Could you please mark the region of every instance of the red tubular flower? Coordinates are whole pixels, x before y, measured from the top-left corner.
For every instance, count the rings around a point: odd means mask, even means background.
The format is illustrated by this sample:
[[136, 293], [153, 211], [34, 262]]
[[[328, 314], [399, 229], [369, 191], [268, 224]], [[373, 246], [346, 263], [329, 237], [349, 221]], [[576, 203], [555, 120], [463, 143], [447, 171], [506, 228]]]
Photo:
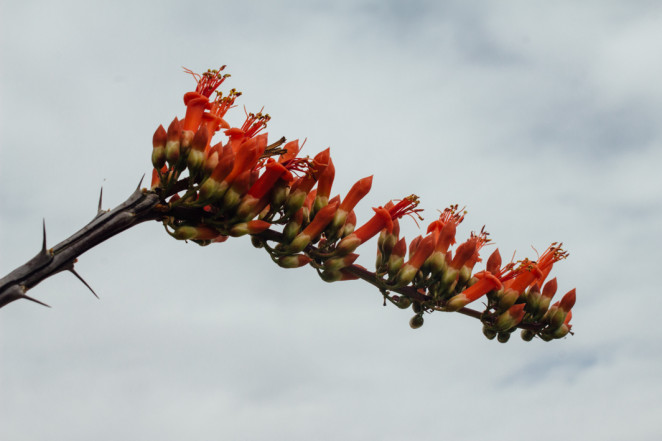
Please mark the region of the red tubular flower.
[[418, 246], [422, 240], [424, 238], [420, 235], [410, 241], [409, 246], [409, 256], [410, 260], [411, 258], [415, 253]]
[[[455, 243], [456, 227], [461, 223], [464, 218], [464, 212], [461, 216], [457, 211], [457, 205], [453, 205], [442, 212], [438, 219], [429, 224], [427, 231], [434, 234], [436, 238], [435, 251], [430, 257], [429, 262], [429, 268], [432, 274], [437, 275], [444, 274], [450, 260], [447, 257], [449, 247]], [[448, 277], [451, 278], [450, 274]]]
[[306, 198], [320, 176], [326, 169], [330, 161], [329, 148], [317, 154], [311, 163], [307, 163], [308, 167], [306, 174], [294, 182], [291, 187], [289, 195], [285, 203], [285, 210], [287, 215], [290, 215], [297, 211], [303, 204]]
[[471, 237], [470, 239], [458, 246], [454, 257], [450, 263], [449, 266], [454, 269], [459, 271], [465, 264], [473, 255], [478, 245], [478, 241], [475, 237]]
[[449, 299], [445, 305], [444, 309], [450, 311], [456, 311], [494, 290], [501, 289], [502, 285], [498, 278], [496, 277], [488, 271], [482, 271], [474, 275], [474, 277], [478, 278], [478, 281], [458, 294]]
[[[209, 97], [222, 83], [229, 75], [220, 73], [226, 67], [223, 66], [216, 70], [210, 70], [200, 75], [186, 68], [185, 71], [193, 76], [197, 82], [197, 84], [195, 92], [189, 92], [184, 95], [184, 102], [187, 108], [182, 130], [196, 132], [202, 121], [204, 111], [208, 108], [210, 108]], [[211, 134], [216, 131], [212, 129]]]
[[210, 147], [212, 138], [219, 129], [224, 126], [229, 126], [223, 119], [216, 116], [210, 113], [203, 113], [201, 127], [205, 126], [208, 131], [209, 135], [209, 142], [205, 147], [205, 151], [208, 151]]
[[[195, 93], [190, 91], [185, 97], [186, 107], [187, 107], [182, 130], [196, 132], [202, 121], [203, 114], [209, 105], [208, 97], [198, 96], [188, 95]], [[190, 98], [187, 100], [187, 96]]]
[[428, 233], [434, 230], [439, 231], [445, 225], [450, 222], [459, 225], [463, 220], [465, 216], [466, 212], [464, 209], [458, 209], [459, 205], [455, 204], [448, 207], [441, 213], [438, 219], [430, 223], [428, 227]]
[[535, 283], [539, 279], [542, 274], [538, 267], [535, 263], [525, 259], [516, 269], [505, 275], [502, 279], [506, 278], [509, 279], [504, 282], [504, 288], [515, 291], [521, 294], [528, 287]]
[[224, 131], [224, 134], [229, 137], [229, 142], [228, 142], [235, 152], [235, 154], [240, 150], [245, 142], [255, 136], [260, 131], [266, 127], [267, 123], [270, 119], [271, 116], [260, 113], [256, 114], [250, 113], [241, 128], [231, 128]]
[[415, 209], [419, 202], [417, 196], [412, 195], [403, 199], [388, 210], [382, 207], [372, 209], [377, 213], [367, 222], [356, 230], [351, 234], [343, 238], [337, 246], [336, 251], [342, 254], [352, 252], [361, 244], [378, 234], [382, 229], [386, 229], [388, 232], [392, 231], [393, 225], [393, 220], [409, 214], [413, 214], [422, 210]]
[[405, 286], [413, 281], [420, 268], [426, 260], [434, 251], [436, 239], [433, 235], [428, 235], [419, 241], [413, 254], [410, 259], [399, 271], [395, 280], [395, 286], [400, 287]]
[[223, 147], [218, 163], [212, 173], [211, 176], [202, 183], [199, 194], [200, 200], [207, 201], [216, 201], [223, 197], [229, 186], [225, 179], [230, 173], [233, 170], [235, 157], [232, 148], [228, 145]]
[[333, 238], [337, 237], [343, 226], [346, 223], [348, 214], [351, 212], [360, 201], [370, 190], [372, 184], [373, 176], [369, 176], [361, 179], [352, 186], [345, 198], [341, 203], [332, 222], [328, 232], [329, 237]]
[[330, 150], [328, 147], [314, 157], [307, 173], [293, 184], [291, 190], [292, 194], [298, 191], [306, 194], [310, 191], [317, 181], [318, 179], [328, 166], [330, 161]]
[[441, 214], [438, 219], [429, 224], [427, 231], [428, 233], [435, 231], [439, 233], [435, 251], [438, 251], [445, 255], [451, 245], [455, 244], [455, 235], [457, 226], [463, 221], [465, 213], [464, 210], [461, 215], [458, 211], [458, 205], [454, 205], [445, 209]]
[[250, 170], [257, 162], [266, 147], [267, 143], [266, 135], [263, 135], [257, 138], [252, 138], [245, 141], [238, 150], [235, 150], [235, 156], [233, 168], [229, 175], [223, 180], [230, 184], [237, 176], [245, 171]]
[[270, 159], [265, 166], [265, 170], [258, 180], [253, 185], [247, 194], [256, 199], [260, 199], [270, 191], [273, 186], [283, 173], [287, 172], [287, 169], [280, 163]]
[[314, 218], [310, 224], [300, 233], [295, 237], [288, 247], [288, 251], [295, 252], [301, 251], [309, 244], [317, 238], [332, 219], [334, 214], [337, 209], [339, 204], [336, 202], [328, 205], [321, 209]]
[[326, 226], [331, 220], [336, 211], [338, 206], [338, 202], [334, 202], [324, 207], [320, 212], [316, 214], [311, 223], [303, 230], [302, 234], [306, 234], [312, 238], [318, 237], [322, 232]]
[[265, 170], [259, 178], [253, 183], [248, 192], [243, 198], [237, 212], [237, 217], [249, 219], [256, 215], [265, 208], [269, 201], [269, 193], [280, 178], [287, 170], [283, 165], [272, 159], [270, 157], [265, 166]]
[[347, 195], [340, 205], [339, 209], [347, 213], [353, 210], [356, 206], [367, 194], [370, 191], [373, 179], [372, 175], [361, 179], [354, 184], [349, 191]]
[[518, 325], [522, 320], [525, 314], [525, 303], [521, 303], [512, 306], [505, 312], [498, 316], [495, 326], [495, 329], [500, 332], [506, 331]]
[[331, 159], [329, 157], [328, 165], [324, 171], [323, 171], [318, 180], [316, 196], [313, 206], [313, 213], [318, 212], [323, 207], [329, 203], [329, 198], [335, 175], [335, 168]]

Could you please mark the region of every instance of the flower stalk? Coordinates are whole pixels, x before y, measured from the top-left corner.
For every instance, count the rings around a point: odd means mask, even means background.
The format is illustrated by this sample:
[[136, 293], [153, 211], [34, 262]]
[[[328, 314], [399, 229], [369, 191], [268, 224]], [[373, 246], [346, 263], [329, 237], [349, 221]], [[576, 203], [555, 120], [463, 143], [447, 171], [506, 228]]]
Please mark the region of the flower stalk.
[[[485, 337], [505, 343], [516, 328], [524, 329], [522, 337], [526, 342], [537, 336], [546, 341], [562, 338], [571, 333], [571, 311], [576, 299], [575, 289], [570, 290], [560, 301], [550, 306], [557, 284], [556, 277], [545, 283], [555, 263], [568, 256], [559, 243], [554, 243], [536, 260], [525, 259], [502, 266], [499, 250], [492, 251], [484, 270], [474, 272], [475, 266], [481, 261], [480, 250], [491, 242], [484, 228], [455, 247], [458, 228], [466, 213], [453, 204], [428, 226], [427, 232], [408, 243], [400, 237], [400, 224], [406, 216], [421, 219], [418, 197], [414, 194], [373, 209], [375, 214], [364, 223], [358, 223], [354, 209], [372, 188], [373, 175], [356, 182], [344, 199], [331, 195], [336, 169], [328, 148], [311, 158], [300, 156], [301, 147], [297, 141], [286, 142], [283, 137], [270, 145], [265, 130], [271, 117], [263, 112], [248, 113], [241, 127], [232, 127], [223, 119], [241, 93], [232, 88], [226, 96], [216, 90], [227, 78], [223, 67], [199, 75], [187, 70], [196, 80], [196, 88], [184, 95], [185, 115], [182, 121], [175, 117], [167, 129], [159, 125], [152, 139], [151, 162], [154, 167], [150, 189], [138, 189], [122, 204], [110, 211], [99, 210], [95, 218], [77, 233], [49, 250], [45, 242], [37, 256], [0, 280], [0, 308], [20, 298], [42, 303], [25, 293], [50, 275], [68, 270], [90, 287], [73, 269], [77, 258], [91, 248], [125, 230], [146, 221], [160, 221], [172, 237], [204, 245], [224, 242], [230, 237], [249, 235], [254, 245], [265, 250], [277, 265], [290, 269], [312, 266], [326, 283], [361, 279], [376, 287], [384, 298], [402, 309], [412, 308], [415, 314], [409, 323], [414, 330], [424, 325], [423, 315], [438, 311], [456, 312], [481, 320]], [[356, 263], [367, 242], [378, 234], [376, 269], [371, 271]], [[466, 308], [470, 304], [477, 305], [479, 299], [484, 299], [482, 311]], [[404, 262], [408, 247], [409, 259]]]

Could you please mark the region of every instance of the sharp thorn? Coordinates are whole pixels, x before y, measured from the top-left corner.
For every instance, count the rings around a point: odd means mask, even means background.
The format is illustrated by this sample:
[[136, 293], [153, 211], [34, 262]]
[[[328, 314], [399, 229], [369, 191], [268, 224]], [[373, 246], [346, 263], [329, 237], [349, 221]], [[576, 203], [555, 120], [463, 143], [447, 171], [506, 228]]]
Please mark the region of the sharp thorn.
[[51, 308], [51, 306], [38, 300], [24, 294], [19, 297], [30, 301], [31, 301], [49, 308]]
[[145, 174], [143, 174], [140, 180], [136, 189], [136, 191], [140, 191], [142, 183], [145, 177]]
[[101, 187], [100, 192], [100, 194], [98, 204], [98, 209], [97, 214], [103, 213], [102, 212], [102, 205], [103, 191], [103, 187]]
[[69, 271], [79, 279], [92, 293], [97, 299], [99, 299], [98, 295], [95, 292], [87, 282], [72, 268], [70, 268]]
[[48, 254], [47, 251], [47, 240], [45, 223], [45, 219], [43, 219], [42, 222], [43, 236], [41, 253], [44, 254]]

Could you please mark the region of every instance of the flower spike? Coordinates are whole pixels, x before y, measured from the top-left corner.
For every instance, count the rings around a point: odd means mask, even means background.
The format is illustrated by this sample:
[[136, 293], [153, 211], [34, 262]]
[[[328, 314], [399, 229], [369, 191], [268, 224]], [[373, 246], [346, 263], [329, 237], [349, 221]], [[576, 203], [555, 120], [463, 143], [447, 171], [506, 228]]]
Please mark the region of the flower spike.
[[[523, 328], [522, 338], [527, 341], [537, 337], [546, 340], [562, 338], [571, 332], [570, 316], [577, 296], [574, 289], [550, 306], [558, 284], [556, 277], [547, 281], [555, 263], [569, 256], [560, 243], [552, 243], [536, 260], [524, 259], [503, 264], [499, 249], [491, 252], [482, 269], [473, 271], [485, 258], [480, 254], [491, 241], [484, 227], [461, 241], [456, 237], [467, 212], [457, 204], [447, 207], [427, 227], [426, 232], [408, 243], [400, 234], [400, 221], [405, 215], [421, 221], [418, 196], [414, 195], [373, 208], [373, 216], [357, 227], [355, 208], [372, 188], [373, 175], [359, 179], [343, 198], [331, 194], [337, 170], [328, 148], [314, 155], [301, 155], [303, 144], [297, 140], [286, 142], [284, 137], [270, 143], [265, 128], [271, 117], [263, 112], [245, 113], [244, 123], [231, 127], [225, 119], [241, 93], [233, 89], [224, 93], [219, 88], [227, 77], [223, 67], [200, 74], [184, 69], [196, 79], [196, 89], [183, 95], [186, 112], [182, 121], [175, 118], [166, 131], [161, 125], [152, 138], [153, 192], [160, 197], [160, 214], [167, 231], [178, 240], [191, 240], [200, 245], [224, 242], [230, 237], [249, 235], [254, 246], [265, 250], [276, 264], [285, 268], [313, 267], [324, 281], [333, 282], [362, 278], [377, 287], [384, 298], [400, 308], [413, 310], [412, 329], [424, 324], [423, 314], [435, 311], [459, 312], [480, 319], [486, 338], [506, 342], [516, 327]], [[358, 248], [377, 235], [376, 269], [373, 273], [355, 263], [359, 257]], [[217, 135], [223, 138], [212, 145], [212, 139]], [[483, 304], [483, 311], [468, 309]]]

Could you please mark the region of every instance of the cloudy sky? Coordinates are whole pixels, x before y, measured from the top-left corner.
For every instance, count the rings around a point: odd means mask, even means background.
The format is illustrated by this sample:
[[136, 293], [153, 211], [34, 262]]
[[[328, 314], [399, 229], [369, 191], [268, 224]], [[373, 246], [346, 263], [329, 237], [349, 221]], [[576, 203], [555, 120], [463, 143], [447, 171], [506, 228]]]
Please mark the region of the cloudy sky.
[[[478, 321], [454, 314], [432, 313], [419, 331], [408, 328], [411, 312], [382, 307], [379, 293], [364, 283], [324, 284], [311, 269], [281, 270], [244, 238], [205, 248], [171, 240], [157, 223], [140, 225], [84, 254], [76, 267], [102, 298], [98, 301], [68, 273], [51, 278], [30, 292], [53, 309], [18, 301], [0, 310], [0, 440], [222, 439], [235, 440], [439, 440], [659, 440], [662, 436], [662, 366], [659, 285], [651, 280], [661, 265], [662, 185], [658, 167], [662, 160], [662, 8], [658, 2], [592, 1], [583, 2], [347, 1], [252, 2], [26, 1], [0, 5], [0, 273], [6, 274], [38, 251], [42, 218], [46, 221], [51, 246], [89, 222], [95, 213], [99, 189], [103, 187], [105, 209], [123, 202], [150, 168], [151, 136], [157, 126], [183, 114], [181, 95], [195, 85], [182, 66], [199, 71], [225, 64], [232, 75], [225, 85], [243, 90], [241, 105], [271, 113], [270, 136], [307, 139], [308, 155], [330, 146], [336, 169], [335, 191], [343, 195], [358, 178], [374, 174], [373, 189], [358, 211], [359, 221], [367, 219], [371, 207], [413, 193], [420, 195], [429, 220], [450, 203], [466, 205], [469, 212], [459, 236], [485, 225], [504, 256], [531, 257], [554, 241], [563, 241], [571, 257], [554, 268], [561, 292], [577, 287], [573, 337], [548, 343], [514, 338], [506, 345], [484, 339]], [[402, 222], [407, 238], [420, 234], [415, 224]], [[374, 246], [367, 245], [362, 263], [371, 266]], [[241, 106], [228, 120], [241, 123]]]

